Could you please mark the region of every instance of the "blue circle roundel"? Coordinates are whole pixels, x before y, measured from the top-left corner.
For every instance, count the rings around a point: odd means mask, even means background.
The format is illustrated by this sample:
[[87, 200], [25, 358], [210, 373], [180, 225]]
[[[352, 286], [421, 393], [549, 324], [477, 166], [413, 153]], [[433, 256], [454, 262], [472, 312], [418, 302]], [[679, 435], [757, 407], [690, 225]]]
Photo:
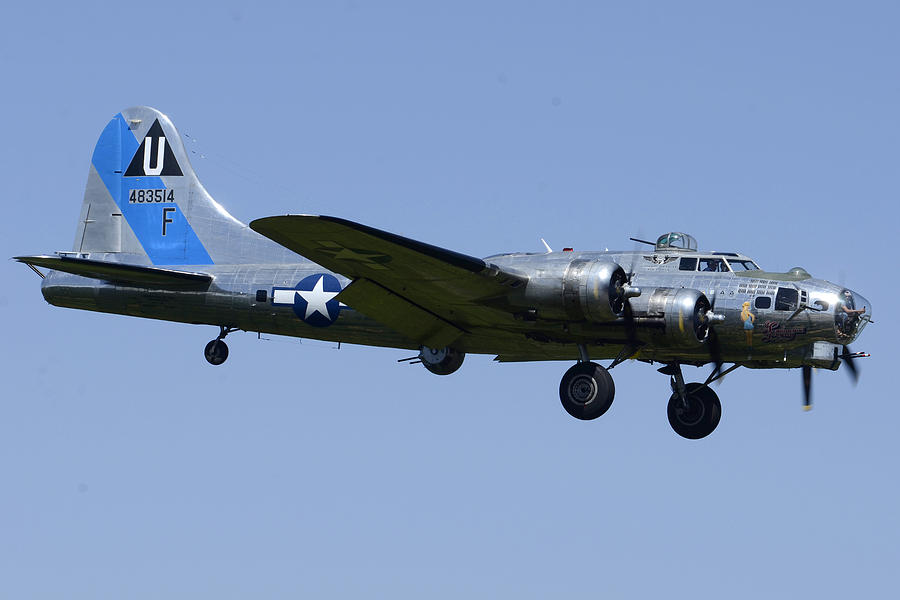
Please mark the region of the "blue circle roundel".
[[293, 306], [294, 313], [306, 323], [316, 327], [326, 327], [334, 323], [340, 314], [340, 302], [334, 299], [341, 290], [340, 284], [336, 277], [328, 273], [311, 275], [301, 280], [296, 287]]

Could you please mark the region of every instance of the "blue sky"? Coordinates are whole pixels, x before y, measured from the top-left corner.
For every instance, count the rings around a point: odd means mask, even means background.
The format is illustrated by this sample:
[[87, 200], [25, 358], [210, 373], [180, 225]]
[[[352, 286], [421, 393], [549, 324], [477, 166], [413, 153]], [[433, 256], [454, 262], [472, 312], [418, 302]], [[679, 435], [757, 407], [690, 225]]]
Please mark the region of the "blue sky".
[[801, 412], [801, 373], [738, 370], [718, 388], [725, 414], [715, 434], [695, 444], [677, 437], [666, 422], [667, 379], [646, 364], [616, 367], [616, 402], [597, 422], [575, 422], [560, 407], [556, 390], [565, 363], [499, 365], [472, 355], [457, 374], [441, 378], [395, 362], [409, 352], [237, 334], [230, 336], [231, 358], [222, 368], [206, 365], [201, 350], [215, 329], [52, 308], [42, 300], [35, 274], [10, 260], [5, 267], [0, 302], [6, 322], [1, 363], [6, 392], [0, 406], [0, 596], [20, 598], [559, 596], [754, 598], [885, 596], [897, 588], [900, 530], [896, 460], [900, 414], [890, 368], [897, 331], [889, 302], [895, 297], [900, 87], [897, 4], [888, 2], [700, 3], [350, 3], [15, 4], [5, 8], [0, 53], [6, 142], [0, 146], [5, 184], [3, 256], [70, 250], [93, 145], [109, 118], [125, 107], [145, 103], [168, 113], [194, 152], [193, 166], [212, 195], [242, 221], [294, 211], [337, 215], [473, 255], [540, 248], [541, 236], [555, 247], [631, 249], [629, 239], [687, 230], [707, 249], [743, 251], [771, 271], [803, 266], [815, 276], [844, 283], [873, 301], [875, 321], [853, 348], [872, 352], [855, 389], [844, 372], [816, 372], [812, 413]]

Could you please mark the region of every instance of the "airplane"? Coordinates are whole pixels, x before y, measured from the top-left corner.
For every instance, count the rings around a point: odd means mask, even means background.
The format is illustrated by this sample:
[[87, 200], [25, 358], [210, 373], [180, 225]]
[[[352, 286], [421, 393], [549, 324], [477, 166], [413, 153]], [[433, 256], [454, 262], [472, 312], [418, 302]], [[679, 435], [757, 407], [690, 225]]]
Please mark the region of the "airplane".
[[[43, 298], [56, 306], [219, 327], [219, 333], [203, 350], [208, 363], [219, 366], [228, 358], [227, 334], [243, 331], [419, 351], [406, 361], [419, 362], [433, 374], [448, 375], [460, 368], [467, 353], [495, 355], [496, 362], [573, 361], [561, 380], [558, 393], [564, 409], [576, 419], [593, 420], [606, 413], [613, 401], [616, 389], [609, 370], [629, 359], [662, 366], [657, 370], [670, 378], [667, 415], [674, 432], [687, 439], [702, 439], [714, 431], [721, 417], [721, 403], [710, 385], [741, 366], [753, 369], [802, 368], [804, 409], [811, 408], [811, 368], [837, 370], [845, 361], [852, 376], [858, 376], [854, 360], [869, 355], [848, 349], [872, 318], [872, 304], [856, 292], [813, 276], [800, 267], [782, 273], [761, 270], [753, 259], [737, 252], [700, 252], [693, 236], [680, 232], [663, 233], [655, 242], [630, 238], [651, 248], [627, 251], [558, 251], [509, 253], [477, 258], [334, 216], [288, 215], [259, 218], [246, 225], [233, 217], [209, 195], [196, 176], [179, 133], [166, 115], [150, 107], [133, 107], [116, 114], [104, 128], [93, 152], [73, 249], [52, 254], [14, 257], [40, 275]], [[685, 382], [681, 366], [713, 366], [704, 382]], [[606, 368], [594, 361], [612, 360]]]

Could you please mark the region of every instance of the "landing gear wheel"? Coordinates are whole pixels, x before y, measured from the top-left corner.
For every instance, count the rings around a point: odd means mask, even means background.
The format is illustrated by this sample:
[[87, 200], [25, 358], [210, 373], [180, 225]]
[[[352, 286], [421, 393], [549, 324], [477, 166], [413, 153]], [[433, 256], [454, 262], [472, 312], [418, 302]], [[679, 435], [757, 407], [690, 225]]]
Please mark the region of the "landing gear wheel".
[[432, 373], [439, 375], [448, 375], [453, 373], [460, 368], [465, 357], [465, 353], [448, 347], [439, 349], [435, 349], [425, 346], [421, 346], [418, 358], [426, 369]]
[[219, 365], [225, 362], [229, 353], [227, 345], [224, 340], [218, 339], [214, 339], [207, 344], [204, 351], [204, 355], [207, 361], [212, 365]]
[[561, 402], [566, 411], [572, 416], [581, 420], [590, 420], [600, 417], [609, 409], [614, 399], [615, 389], [612, 377], [604, 367], [592, 362], [581, 362], [570, 368], [564, 375], [560, 383], [559, 392]]
[[701, 439], [712, 433], [718, 425], [721, 415], [721, 405], [717, 395], [712, 389], [699, 383], [687, 383], [685, 388], [687, 407], [676, 393], [673, 393], [668, 403], [667, 412], [670, 425], [677, 434], [688, 439]]

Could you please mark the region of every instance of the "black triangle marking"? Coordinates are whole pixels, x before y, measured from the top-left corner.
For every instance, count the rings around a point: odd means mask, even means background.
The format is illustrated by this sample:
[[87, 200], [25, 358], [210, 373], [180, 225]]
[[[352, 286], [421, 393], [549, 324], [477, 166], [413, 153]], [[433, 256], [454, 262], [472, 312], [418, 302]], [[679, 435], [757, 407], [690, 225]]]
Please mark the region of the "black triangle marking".
[[[127, 177], [162, 176], [182, 176], [183, 172], [177, 162], [175, 156], [159, 122], [157, 118], [146, 134], [124, 174]], [[161, 158], [159, 153], [160, 145], [163, 145], [163, 152]], [[158, 163], [162, 158], [162, 166]]]

